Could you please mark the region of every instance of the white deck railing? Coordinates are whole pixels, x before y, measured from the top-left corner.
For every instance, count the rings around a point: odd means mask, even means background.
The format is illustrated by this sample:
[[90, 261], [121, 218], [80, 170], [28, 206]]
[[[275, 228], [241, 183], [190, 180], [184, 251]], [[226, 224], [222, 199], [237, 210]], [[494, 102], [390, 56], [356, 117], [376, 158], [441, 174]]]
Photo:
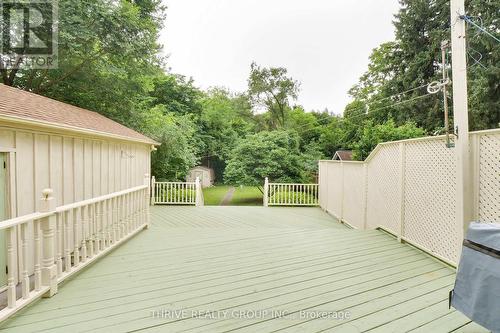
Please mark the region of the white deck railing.
[[319, 189], [318, 184], [283, 183], [269, 183], [266, 176], [264, 186], [264, 206], [319, 206]]
[[157, 182], [153, 176], [151, 183], [152, 183], [151, 202], [153, 205], [157, 204], [180, 205], [189, 205], [204, 206], [204, 200], [201, 185], [198, 177], [194, 182]]
[[[105, 254], [149, 225], [149, 175], [144, 185], [56, 208], [52, 189], [45, 189], [40, 200], [41, 211], [0, 222], [0, 229], [5, 231], [7, 250], [8, 279], [7, 284], [7, 306], [0, 311], [0, 321], [4, 320], [26, 305], [42, 296], [49, 297], [57, 292], [58, 284]], [[34, 274], [28, 273], [34, 266]], [[21, 291], [19, 296], [17, 290], [19, 286]]]

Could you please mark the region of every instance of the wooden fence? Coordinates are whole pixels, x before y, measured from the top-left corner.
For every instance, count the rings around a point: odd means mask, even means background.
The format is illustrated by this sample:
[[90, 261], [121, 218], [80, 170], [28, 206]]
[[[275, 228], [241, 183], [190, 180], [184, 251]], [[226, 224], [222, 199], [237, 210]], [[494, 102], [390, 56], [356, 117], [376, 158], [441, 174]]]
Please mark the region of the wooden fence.
[[264, 206], [319, 206], [319, 189], [318, 184], [283, 183], [269, 183], [266, 176], [264, 186]]
[[204, 206], [204, 201], [203, 194], [199, 178], [196, 178], [195, 182], [157, 182], [153, 176], [151, 181], [152, 185], [151, 200], [152, 205], [158, 204], [177, 205], [187, 205]]
[[[42, 296], [49, 297], [57, 292], [58, 284], [116, 247], [149, 225], [149, 176], [146, 176], [144, 185], [63, 206], [56, 207], [52, 189], [45, 189], [42, 194], [39, 212], [2, 221], [0, 230], [5, 230], [7, 249], [8, 282], [7, 287], [7, 306], [0, 311], [0, 322], [26, 305]], [[28, 269], [29, 263], [34, 263], [34, 274], [30, 276]], [[30, 243], [34, 244], [34, 248], [28, 247]], [[17, 289], [18, 283], [20, 287], [20, 294]]]

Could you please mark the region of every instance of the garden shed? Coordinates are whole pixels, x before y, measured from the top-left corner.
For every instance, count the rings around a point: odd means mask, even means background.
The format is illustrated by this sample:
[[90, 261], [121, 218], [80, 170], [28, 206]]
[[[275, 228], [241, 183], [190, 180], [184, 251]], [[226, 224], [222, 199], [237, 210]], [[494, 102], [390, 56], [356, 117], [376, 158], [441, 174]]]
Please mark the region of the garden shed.
[[[50, 188], [56, 207], [83, 201], [132, 188], [145, 184], [145, 176], [149, 177], [150, 169], [150, 153], [157, 142], [100, 114], [38, 95], [0, 84], [0, 221], [29, 214], [40, 211], [40, 199], [44, 190]], [[5, 229], [0, 234], [2, 250], [0, 257], [0, 291], [6, 283], [5, 268]], [[33, 221], [27, 226], [27, 243], [28, 251], [34, 252]], [[30, 276], [34, 269], [33, 258], [24, 263]], [[21, 242], [17, 241], [16, 247], [20, 248]], [[20, 272], [23, 267], [13, 267]], [[13, 239], [19, 239], [19, 235]]]
[[211, 168], [206, 167], [202, 166], [196, 166], [189, 170], [189, 172], [187, 176], [186, 177], [186, 181], [189, 182], [193, 182], [196, 180], [197, 176], [200, 180], [201, 185], [203, 188], [211, 186], [214, 184], [215, 176], [214, 170]]

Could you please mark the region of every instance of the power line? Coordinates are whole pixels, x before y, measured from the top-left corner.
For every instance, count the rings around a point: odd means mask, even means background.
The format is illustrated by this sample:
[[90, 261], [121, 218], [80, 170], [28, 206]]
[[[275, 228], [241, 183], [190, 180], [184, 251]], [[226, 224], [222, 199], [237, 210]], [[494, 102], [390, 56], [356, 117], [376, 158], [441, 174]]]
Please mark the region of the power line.
[[500, 39], [495, 36], [480, 25], [479, 25], [472, 20], [472, 17], [471, 17], [467, 15], [460, 15], [459, 18], [462, 19], [468, 23], [472, 25], [482, 32], [484, 33], [495, 40], [500, 43]]
[[[428, 86], [429, 84], [428, 83], [407, 90], [393, 95], [378, 99], [375, 100], [365, 104], [363, 105], [365, 106], [353, 109], [352, 110], [352, 111], [356, 111], [364, 109], [368, 106], [378, 103], [385, 100], [394, 98], [408, 93]], [[399, 104], [408, 102], [412, 100], [411, 98], [410, 100], [402, 101], [383, 107], [372, 110], [369, 111], [372, 112], [388, 108]], [[356, 115], [349, 117], [349, 120], [354, 119], [355, 119], [361, 116], [362, 117], [367, 115], [367, 113], [362, 113], [364, 114]], [[321, 124], [323, 120], [329, 120], [332, 118], [328, 117], [327, 117], [319, 120], [317, 121]], [[304, 125], [296, 127], [294, 128], [296, 129], [309, 126], [307, 125], [309, 124], [304, 124]], [[419, 96], [421, 97], [417, 97], [417, 100], [418, 99], [423, 96]], [[313, 129], [309, 129], [307, 130], [311, 130]], [[427, 95], [422, 95], [425, 96]]]
[[[417, 100], [419, 100], [434, 94], [428, 93], [427, 94], [419, 96], [406, 100], [383, 107], [372, 110], [369, 112], [373, 112], [381, 110], [395, 106]], [[346, 118], [342, 118], [338, 120], [341, 123], [346, 121], [350, 121], [355, 120], [359, 118], [369, 116], [367, 115], [369, 114], [365, 113]], [[300, 134], [313, 130], [317, 129], [319, 126], [315, 126], [314, 128], [307, 129], [303, 131], [300, 132]]]

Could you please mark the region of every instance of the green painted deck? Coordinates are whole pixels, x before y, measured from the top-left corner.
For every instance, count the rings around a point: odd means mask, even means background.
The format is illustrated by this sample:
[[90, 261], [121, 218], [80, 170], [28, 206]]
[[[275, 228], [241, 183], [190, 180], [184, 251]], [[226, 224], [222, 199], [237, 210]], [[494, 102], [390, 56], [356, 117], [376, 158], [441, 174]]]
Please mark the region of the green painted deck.
[[[152, 226], [60, 287], [58, 295], [38, 301], [0, 326], [0, 332], [173, 332], [272, 332], [280, 330], [288, 332], [486, 332], [458, 312], [448, 309], [447, 297], [454, 281], [454, 271], [436, 260], [380, 231], [360, 231], [348, 229], [317, 208], [211, 207], [157, 207], [152, 207]], [[349, 319], [339, 320], [334, 317], [347, 314]]]

